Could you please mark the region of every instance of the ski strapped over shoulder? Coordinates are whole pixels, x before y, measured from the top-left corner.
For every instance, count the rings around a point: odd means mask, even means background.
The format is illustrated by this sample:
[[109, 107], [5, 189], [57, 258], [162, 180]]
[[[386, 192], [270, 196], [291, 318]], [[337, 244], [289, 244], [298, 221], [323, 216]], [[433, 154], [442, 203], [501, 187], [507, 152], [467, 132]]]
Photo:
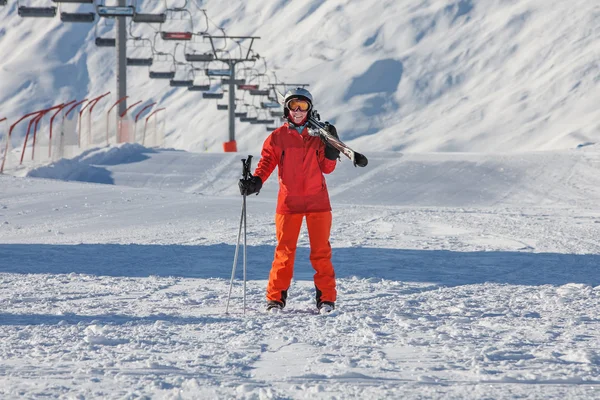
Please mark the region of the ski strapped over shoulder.
[[[338, 150], [350, 159], [353, 163], [355, 167], [358, 166], [363, 167], [367, 166], [368, 160], [366, 156], [353, 150], [339, 139], [329, 133], [326, 123], [320, 122], [320, 116], [316, 110], [312, 109], [309, 114], [308, 123], [310, 127], [330, 145]], [[284, 97], [280, 92], [276, 90], [278, 101], [281, 105], [285, 107], [284, 101]]]

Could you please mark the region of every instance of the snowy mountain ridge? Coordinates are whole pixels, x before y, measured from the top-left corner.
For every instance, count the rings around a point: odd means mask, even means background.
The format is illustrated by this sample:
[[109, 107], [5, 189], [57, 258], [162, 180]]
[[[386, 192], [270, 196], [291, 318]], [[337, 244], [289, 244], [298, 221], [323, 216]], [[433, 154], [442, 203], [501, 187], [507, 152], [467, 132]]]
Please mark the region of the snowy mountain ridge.
[[[436, 0], [419, 2], [399, 1], [315, 0], [298, 2], [261, 0], [224, 2], [211, 0], [187, 3], [197, 25], [201, 25], [200, 9], [206, 9], [213, 35], [222, 26], [228, 35], [260, 35], [253, 47], [281, 81], [309, 83], [322, 116], [338, 125], [342, 139], [359, 148], [381, 151], [519, 151], [573, 148], [583, 142], [595, 142], [599, 134], [600, 70], [596, 43], [600, 35], [600, 6], [593, 1], [531, 0]], [[8, 55], [0, 63], [0, 113], [13, 121], [24, 113], [70, 99], [99, 95], [115, 88], [113, 51], [93, 46], [96, 29], [93, 25], [61, 23], [58, 18], [45, 21], [18, 18], [16, 2], [0, 8], [0, 17], [5, 23], [0, 36], [0, 53]], [[202, 100], [199, 94], [168, 86], [168, 82], [149, 79], [147, 68], [128, 67], [128, 91], [130, 102], [143, 101], [133, 112], [154, 100], [167, 109], [167, 146], [194, 151], [220, 151], [227, 138], [227, 114], [216, 110], [215, 100]], [[240, 151], [258, 150], [267, 134], [264, 127], [237, 122], [237, 138]], [[156, 32], [156, 28], [144, 25], [131, 28], [135, 34]], [[146, 12], [165, 9], [164, 3], [143, 3]], [[114, 93], [97, 110], [115, 100]], [[96, 124], [105, 124], [98, 114]], [[37, 0], [31, 4], [44, 5], [43, 1]], [[22, 126], [17, 135], [25, 134]]]

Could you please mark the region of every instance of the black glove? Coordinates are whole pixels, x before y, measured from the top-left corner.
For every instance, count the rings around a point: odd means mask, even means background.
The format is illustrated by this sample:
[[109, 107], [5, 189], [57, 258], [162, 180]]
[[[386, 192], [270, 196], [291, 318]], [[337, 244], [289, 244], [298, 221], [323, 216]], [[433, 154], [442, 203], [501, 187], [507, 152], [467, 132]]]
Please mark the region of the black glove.
[[[333, 147], [326, 141], [325, 142], [326, 145], [325, 150], [325, 157], [330, 160], [335, 160], [339, 159], [340, 151]], [[325, 129], [334, 137], [339, 139], [335, 126], [330, 124], [327, 121], [325, 124]]]
[[247, 179], [240, 179], [238, 184], [240, 189], [240, 193], [243, 195], [248, 195], [256, 193], [257, 195], [262, 187], [262, 181], [260, 177], [256, 176], [251, 176]]

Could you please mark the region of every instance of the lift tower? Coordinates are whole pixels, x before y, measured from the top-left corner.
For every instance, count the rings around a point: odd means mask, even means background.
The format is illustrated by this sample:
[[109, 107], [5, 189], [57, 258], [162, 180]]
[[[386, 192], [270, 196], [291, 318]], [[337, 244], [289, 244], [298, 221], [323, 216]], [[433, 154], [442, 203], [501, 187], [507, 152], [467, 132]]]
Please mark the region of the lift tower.
[[[228, 104], [229, 136], [229, 141], [224, 144], [224, 151], [237, 151], [235, 139], [235, 90], [236, 84], [241, 83], [235, 79], [235, 68], [236, 64], [251, 61], [256, 61], [260, 55], [252, 53], [251, 49], [255, 39], [260, 39], [260, 37], [252, 36], [217, 36], [205, 35], [210, 41], [214, 57], [212, 61], [221, 61], [229, 66], [229, 78], [222, 81], [228, 85], [229, 105]], [[244, 40], [251, 40], [245, 55], [241, 52], [239, 58], [227, 57], [223, 57], [216, 47], [214, 41], [215, 39], [223, 40], [230, 39], [234, 41], [241, 47], [240, 42]]]

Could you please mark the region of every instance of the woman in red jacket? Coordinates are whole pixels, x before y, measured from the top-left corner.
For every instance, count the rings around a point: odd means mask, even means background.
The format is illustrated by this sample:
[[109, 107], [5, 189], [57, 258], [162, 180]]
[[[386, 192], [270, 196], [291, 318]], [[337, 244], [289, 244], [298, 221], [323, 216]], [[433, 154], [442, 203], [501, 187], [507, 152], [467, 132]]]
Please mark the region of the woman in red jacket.
[[[313, 100], [311, 93], [301, 87], [287, 91], [285, 98], [284, 115], [287, 122], [270, 134], [263, 144], [260, 160], [253, 176], [246, 180], [242, 179], [239, 183], [241, 193], [247, 195], [259, 192], [263, 184], [278, 166], [279, 190], [275, 220], [277, 244], [267, 287], [267, 311], [279, 311], [285, 307], [289, 287], [291, 282], [298, 238], [304, 217], [306, 221], [310, 244], [310, 261], [316, 272], [314, 276], [317, 309], [322, 313], [330, 312], [335, 309], [336, 293], [335, 273], [331, 260], [332, 251], [329, 241], [332, 219], [331, 207], [324, 174], [330, 174], [335, 168], [339, 154], [338, 150], [324, 143], [319, 136], [310, 135], [307, 126], [308, 115], [312, 107]], [[335, 126], [327, 124], [329, 132], [337, 137]]]

